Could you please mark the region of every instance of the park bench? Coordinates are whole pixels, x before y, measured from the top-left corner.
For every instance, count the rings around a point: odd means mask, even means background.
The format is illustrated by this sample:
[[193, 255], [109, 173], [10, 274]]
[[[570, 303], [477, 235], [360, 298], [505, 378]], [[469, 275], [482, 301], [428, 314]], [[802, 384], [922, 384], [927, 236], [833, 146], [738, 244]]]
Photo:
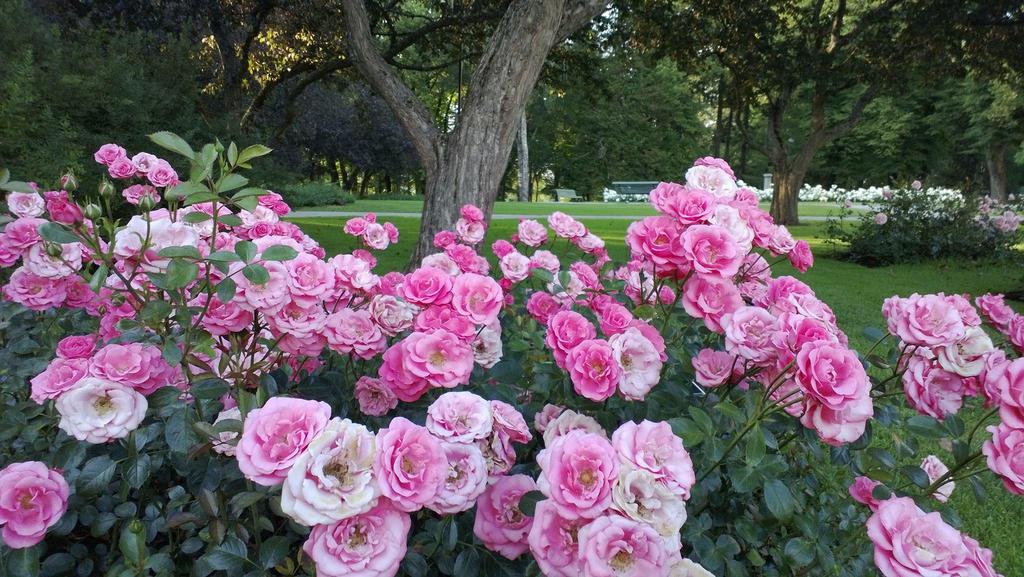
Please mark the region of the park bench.
[[616, 194], [613, 196], [615, 202], [642, 202], [648, 200], [650, 191], [658, 185], [658, 181], [617, 181], [612, 183], [612, 187]]
[[569, 202], [577, 201], [582, 199], [576, 192], [574, 189], [567, 189], [557, 188], [553, 190], [555, 191], [558, 202], [562, 202], [564, 198]]

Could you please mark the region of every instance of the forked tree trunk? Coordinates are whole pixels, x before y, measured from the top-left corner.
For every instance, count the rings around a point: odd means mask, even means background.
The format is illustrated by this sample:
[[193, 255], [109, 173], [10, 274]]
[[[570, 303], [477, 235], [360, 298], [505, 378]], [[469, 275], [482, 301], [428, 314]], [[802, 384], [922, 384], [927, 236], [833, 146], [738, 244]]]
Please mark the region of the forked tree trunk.
[[521, 202], [529, 202], [531, 194], [531, 177], [529, 167], [528, 136], [526, 115], [524, 114], [521, 120], [518, 135], [518, 200]]
[[990, 195], [1001, 202], [1007, 202], [1008, 190], [1006, 160], [1006, 144], [993, 142], [988, 147], [986, 153], [986, 162], [989, 175], [990, 187]]

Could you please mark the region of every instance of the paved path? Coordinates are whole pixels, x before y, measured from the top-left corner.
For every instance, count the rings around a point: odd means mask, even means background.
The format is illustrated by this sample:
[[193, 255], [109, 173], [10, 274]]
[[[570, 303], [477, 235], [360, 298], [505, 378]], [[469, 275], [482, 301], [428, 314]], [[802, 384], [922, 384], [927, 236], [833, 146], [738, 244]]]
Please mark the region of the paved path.
[[[362, 212], [310, 210], [299, 210], [289, 214], [288, 218], [349, 218], [366, 215]], [[641, 215], [581, 215], [573, 217], [579, 220], [627, 220], [632, 221], [639, 220], [646, 217]], [[493, 214], [491, 219], [500, 220], [539, 219], [544, 219], [548, 215], [506, 214]], [[394, 212], [374, 212], [378, 217], [393, 218], [420, 218], [422, 213]], [[821, 222], [827, 220], [827, 216], [801, 216], [801, 220], [807, 222]]]

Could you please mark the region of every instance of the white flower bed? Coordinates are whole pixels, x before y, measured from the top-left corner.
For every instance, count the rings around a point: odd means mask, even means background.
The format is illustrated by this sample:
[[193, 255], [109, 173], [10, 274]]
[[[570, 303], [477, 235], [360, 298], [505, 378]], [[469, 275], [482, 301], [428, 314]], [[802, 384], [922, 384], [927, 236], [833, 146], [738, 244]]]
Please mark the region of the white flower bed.
[[[875, 186], [849, 189], [841, 188], [835, 185], [827, 188], [820, 185], [804, 184], [799, 193], [799, 201], [826, 202], [837, 202], [870, 203], [882, 200], [884, 192], [894, 190], [889, 187], [881, 186]], [[956, 189], [941, 187], [921, 188], [917, 193], [943, 200], [962, 198], [962, 192]], [[754, 190], [759, 200], [770, 200], [772, 193], [771, 189], [760, 189], [746, 185], [750, 189]]]

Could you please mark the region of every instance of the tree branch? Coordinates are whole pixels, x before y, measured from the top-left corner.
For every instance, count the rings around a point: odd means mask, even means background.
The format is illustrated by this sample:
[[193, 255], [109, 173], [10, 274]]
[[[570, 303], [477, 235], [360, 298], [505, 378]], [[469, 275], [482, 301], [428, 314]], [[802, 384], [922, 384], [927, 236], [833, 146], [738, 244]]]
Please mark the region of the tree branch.
[[609, 3], [607, 0], [567, 0], [563, 16], [556, 37], [556, 44], [566, 39], [603, 12]]
[[861, 118], [866, 107], [877, 95], [879, 88], [877, 84], [871, 84], [857, 99], [847, 116], [843, 120], [827, 129], [824, 134], [827, 143], [845, 135], [852, 129]]

